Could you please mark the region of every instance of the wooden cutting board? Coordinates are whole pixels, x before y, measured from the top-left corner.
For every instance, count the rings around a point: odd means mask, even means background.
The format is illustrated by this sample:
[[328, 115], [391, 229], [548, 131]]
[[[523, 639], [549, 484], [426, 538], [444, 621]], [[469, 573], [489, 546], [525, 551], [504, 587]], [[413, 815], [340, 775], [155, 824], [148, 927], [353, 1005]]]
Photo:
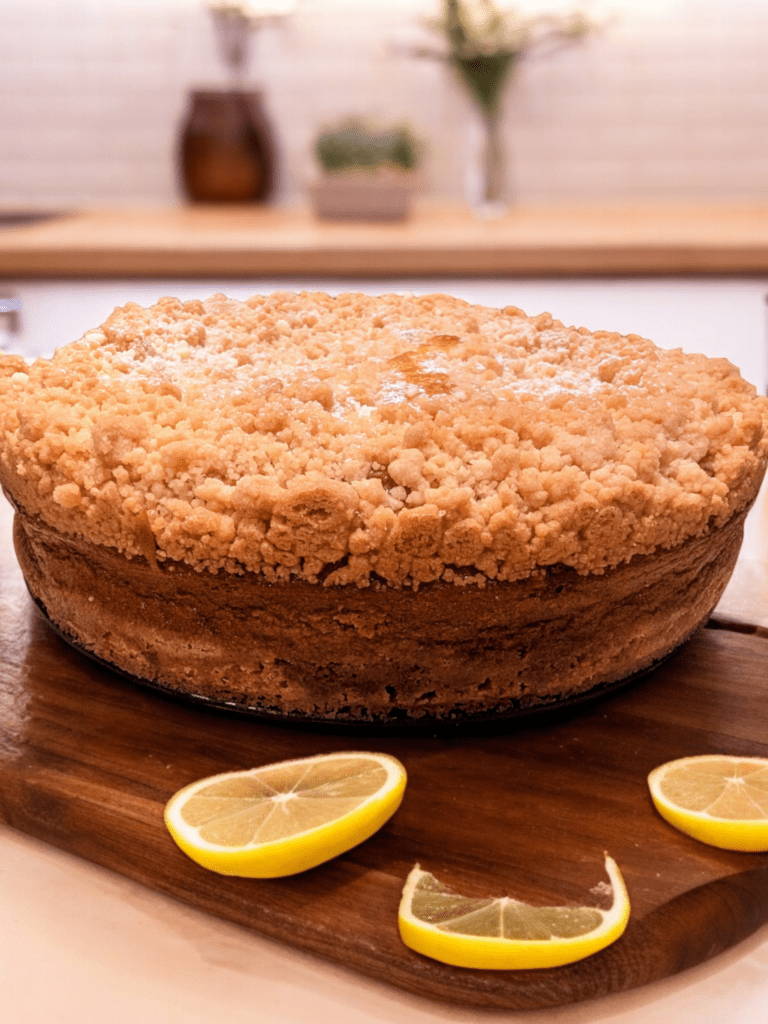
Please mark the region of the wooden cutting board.
[[[727, 630], [706, 629], [645, 680], [601, 702], [557, 717], [521, 720], [492, 734], [378, 736], [290, 729], [174, 703], [109, 673], [69, 647], [41, 621], [27, 595], [10, 546], [10, 518], [6, 505], [0, 517], [0, 821], [229, 921], [421, 996], [477, 1007], [521, 1009], [555, 1006], [645, 984], [701, 962], [730, 947], [768, 920], [768, 855], [736, 854], [709, 848], [677, 832], [656, 815], [647, 793], [645, 774], [656, 765], [677, 756], [714, 752], [768, 756], [768, 638]], [[268, 881], [226, 878], [204, 871], [178, 851], [162, 824], [163, 805], [178, 788], [205, 775], [293, 757], [345, 749], [380, 749], [402, 759], [410, 779], [402, 807], [378, 834], [348, 854], [298, 877]], [[590, 901], [590, 889], [603, 879], [602, 862], [607, 849], [625, 874], [632, 904], [631, 924], [619, 942], [586, 961], [553, 970], [509, 972], [462, 970], [428, 960], [401, 945], [396, 922], [401, 887], [415, 861], [468, 895], [510, 895], [532, 902]]]

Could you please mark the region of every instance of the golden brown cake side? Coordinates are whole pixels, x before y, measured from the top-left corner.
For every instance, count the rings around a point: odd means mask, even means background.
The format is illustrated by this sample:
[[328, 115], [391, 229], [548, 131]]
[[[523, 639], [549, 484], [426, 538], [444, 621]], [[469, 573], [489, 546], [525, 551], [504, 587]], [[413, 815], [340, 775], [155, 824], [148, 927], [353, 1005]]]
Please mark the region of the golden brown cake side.
[[640, 556], [599, 576], [583, 576], [565, 567], [542, 570], [523, 581], [491, 583], [483, 590], [437, 582], [414, 591], [387, 587], [324, 587], [302, 581], [269, 583], [255, 574], [197, 573], [182, 565], [153, 566], [141, 557], [130, 559], [83, 539], [62, 536], [40, 521], [22, 514], [15, 521], [15, 546], [29, 589], [56, 625], [87, 651], [130, 674], [172, 690], [266, 714], [333, 720], [379, 721], [470, 716], [494, 711], [509, 713], [558, 701], [647, 669], [686, 639], [708, 616], [727, 583], [739, 552], [745, 510], [725, 525], [669, 551]]

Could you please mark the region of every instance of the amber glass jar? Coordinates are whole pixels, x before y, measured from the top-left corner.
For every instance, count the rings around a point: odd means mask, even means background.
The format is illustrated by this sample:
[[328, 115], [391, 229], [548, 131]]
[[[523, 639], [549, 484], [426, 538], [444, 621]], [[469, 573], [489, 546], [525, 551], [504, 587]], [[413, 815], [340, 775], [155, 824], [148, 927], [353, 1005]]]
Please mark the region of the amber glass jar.
[[181, 183], [188, 199], [200, 202], [245, 202], [266, 200], [272, 192], [274, 175], [274, 152], [272, 131], [259, 93], [236, 90], [196, 90], [191, 93], [187, 116], [182, 128], [179, 152], [179, 166]]

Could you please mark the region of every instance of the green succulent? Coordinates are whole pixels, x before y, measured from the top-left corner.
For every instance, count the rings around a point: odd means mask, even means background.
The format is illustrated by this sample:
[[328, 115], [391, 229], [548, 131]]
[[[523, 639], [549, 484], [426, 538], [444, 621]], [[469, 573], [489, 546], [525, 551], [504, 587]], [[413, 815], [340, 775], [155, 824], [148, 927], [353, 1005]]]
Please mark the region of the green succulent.
[[412, 170], [418, 162], [417, 145], [409, 129], [402, 127], [379, 130], [369, 127], [360, 119], [352, 118], [340, 124], [322, 131], [315, 142], [315, 151], [318, 162], [325, 171], [330, 172], [353, 168], [373, 169], [386, 166]]

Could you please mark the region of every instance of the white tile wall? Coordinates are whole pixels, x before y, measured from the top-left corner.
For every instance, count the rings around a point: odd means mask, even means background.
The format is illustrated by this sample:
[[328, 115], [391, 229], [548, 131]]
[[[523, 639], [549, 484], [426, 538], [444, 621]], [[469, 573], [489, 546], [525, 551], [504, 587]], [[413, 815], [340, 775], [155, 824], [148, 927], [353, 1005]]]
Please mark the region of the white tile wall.
[[[509, 156], [509, 190], [522, 203], [718, 200], [768, 201], [768, 0], [605, 0], [618, 14], [601, 35], [549, 58], [526, 61], [506, 95], [504, 124]], [[0, 206], [53, 206], [171, 203], [178, 198], [174, 169], [174, 141], [190, 86], [225, 82], [203, 0], [0, 0]], [[424, 141], [423, 190], [434, 197], [461, 199], [472, 132], [472, 106], [442, 65], [401, 56], [394, 45], [407, 27], [438, 8], [440, 0], [298, 0], [297, 12], [289, 22], [263, 30], [256, 42], [250, 77], [264, 89], [283, 152], [276, 199], [287, 204], [303, 200], [303, 183], [312, 169], [311, 144], [319, 125], [350, 112], [409, 121]]]

